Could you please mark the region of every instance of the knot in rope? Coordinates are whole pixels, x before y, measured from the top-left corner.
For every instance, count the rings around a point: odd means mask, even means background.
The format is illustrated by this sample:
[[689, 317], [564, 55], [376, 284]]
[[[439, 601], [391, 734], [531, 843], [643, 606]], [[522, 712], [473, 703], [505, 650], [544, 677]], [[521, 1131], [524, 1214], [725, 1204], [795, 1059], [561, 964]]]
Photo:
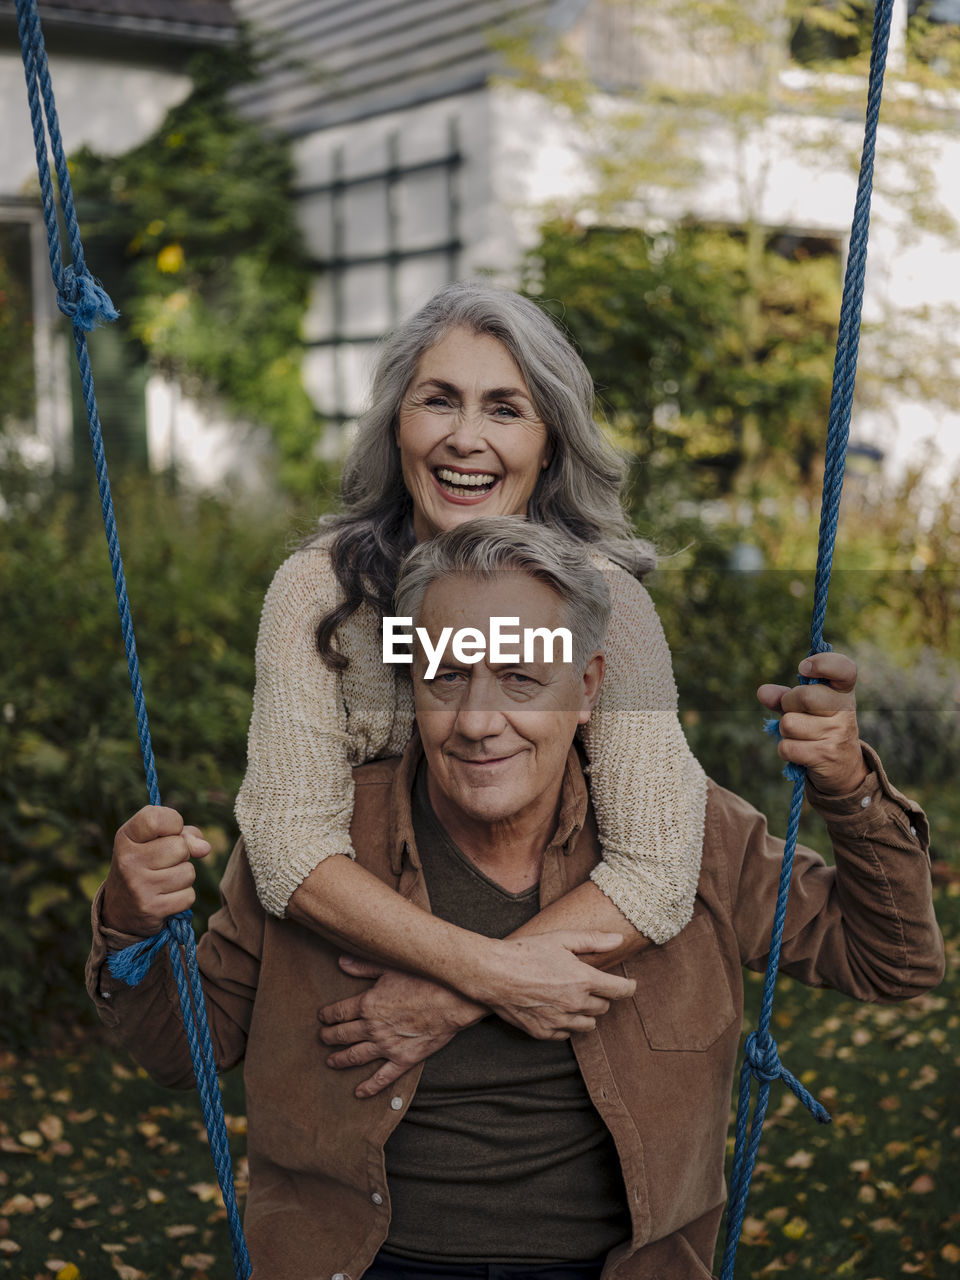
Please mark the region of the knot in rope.
[[192, 912], [188, 910], [169, 917], [165, 923], [165, 928], [178, 944], [187, 945], [189, 939], [193, 937]]
[[106, 291], [84, 265], [78, 271], [70, 264], [62, 272], [56, 299], [60, 310], [76, 327], [86, 332], [95, 329], [102, 323], [115, 321], [119, 314]]
[[754, 1076], [758, 1079], [770, 1083], [780, 1078], [784, 1071], [779, 1056], [777, 1044], [768, 1032], [761, 1038], [757, 1032], [753, 1032], [747, 1037], [744, 1048], [744, 1058]]
[[143, 939], [109, 955], [107, 963], [112, 976], [132, 987], [138, 985], [146, 975], [158, 954], [169, 944], [186, 946], [193, 935], [192, 912], [186, 911], [167, 918], [162, 929], [154, 936]]

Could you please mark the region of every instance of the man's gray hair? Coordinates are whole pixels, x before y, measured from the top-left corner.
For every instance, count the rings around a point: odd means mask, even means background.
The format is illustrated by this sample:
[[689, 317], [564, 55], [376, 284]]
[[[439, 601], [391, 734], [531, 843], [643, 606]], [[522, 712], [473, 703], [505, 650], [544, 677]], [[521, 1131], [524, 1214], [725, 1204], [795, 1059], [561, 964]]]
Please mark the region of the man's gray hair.
[[587, 546], [561, 535], [555, 530], [526, 520], [521, 516], [479, 517], [418, 544], [401, 564], [394, 600], [396, 615], [417, 619], [426, 590], [434, 581], [464, 574], [486, 582], [506, 572], [524, 573], [550, 587], [564, 601], [565, 622], [572, 635], [574, 665], [582, 671], [593, 653], [603, 647], [610, 611], [610, 595], [603, 575], [591, 562]]

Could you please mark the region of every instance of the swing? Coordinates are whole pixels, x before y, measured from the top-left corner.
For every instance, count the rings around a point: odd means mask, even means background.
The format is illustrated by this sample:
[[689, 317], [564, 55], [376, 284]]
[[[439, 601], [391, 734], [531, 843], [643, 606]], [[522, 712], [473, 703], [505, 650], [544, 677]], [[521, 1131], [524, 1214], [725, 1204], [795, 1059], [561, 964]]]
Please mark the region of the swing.
[[[107, 470], [86, 334], [100, 323], [119, 318], [111, 300], [86, 267], [37, 8], [37, 0], [16, 0], [19, 34], [26, 77], [51, 268], [59, 307], [72, 324], [150, 803], [161, 802]], [[831, 650], [822, 637], [837, 528], [857, 362], [877, 127], [894, 0], [878, 0], [875, 6], [864, 141], [844, 284], [829, 416], [809, 656]], [[784, 771], [793, 786], [779, 888], [757, 1028], [747, 1039], [741, 1071], [722, 1265], [719, 1280], [733, 1280], [735, 1257], [772, 1082], [780, 1078], [822, 1124], [831, 1120], [827, 1112], [781, 1062], [769, 1025], [806, 776], [803, 767], [788, 764]], [[136, 986], [162, 948], [169, 951], [209, 1142], [227, 1211], [235, 1274], [239, 1280], [249, 1280], [251, 1268], [236, 1199], [222, 1102], [196, 957], [196, 941], [189, 910], [169, 918], [160, 933], [109, 957], [111, 974]], [[44, 119], [56, 170], [59, 202], [70, 247], [71, 265], [65, 266], [47, 150]], [[753, 1117], [749, 1117], [753, 1077], [759, 1082]], [[779, 737], [778, 721], [771, 720], [766, 730]]]

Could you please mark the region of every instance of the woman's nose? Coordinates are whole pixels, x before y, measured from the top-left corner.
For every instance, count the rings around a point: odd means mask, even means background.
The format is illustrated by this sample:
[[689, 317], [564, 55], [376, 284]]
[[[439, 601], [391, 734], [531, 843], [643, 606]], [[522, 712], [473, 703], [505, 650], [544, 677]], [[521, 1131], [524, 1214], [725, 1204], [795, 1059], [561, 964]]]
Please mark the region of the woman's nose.
[[483, 449], [485, 445], [483, 434], [484, 417], [480, 411], [460, 408], [457, 413], [456, 418], [448, 437], [448, 443], [459, 453], [463, 454]]

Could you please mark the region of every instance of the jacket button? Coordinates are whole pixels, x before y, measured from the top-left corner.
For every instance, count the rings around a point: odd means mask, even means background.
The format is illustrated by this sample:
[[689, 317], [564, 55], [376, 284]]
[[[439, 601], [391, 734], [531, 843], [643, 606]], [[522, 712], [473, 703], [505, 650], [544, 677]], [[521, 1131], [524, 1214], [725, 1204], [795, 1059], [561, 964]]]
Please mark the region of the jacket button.
[[871, 802], [871, 796], [864, 796], [861, 800], [860, 804], [862, 808], [866, 808], [870, 806]]
[[912, 836], [916, 837], [917, 833], [917, 829], [914, 825], [910, 825], [910, 832]]
[[332, 1275], [331, 1280], [346, 1280], [346, 1277], [344, 1273], [337, 1272]]
[[[394, 1096], [391, 1100], [390, 1105], [393, 1110], [400, 1110], [403, 1106], [403, 1100], [401, 1096]], [[341, 1276], [340, 1280], [342, 1280]]]
[[372, 1204], [379, 1206], [383, 1204], [383, 1198], [381, 1194], [375, 1191], [371, 1196]]

